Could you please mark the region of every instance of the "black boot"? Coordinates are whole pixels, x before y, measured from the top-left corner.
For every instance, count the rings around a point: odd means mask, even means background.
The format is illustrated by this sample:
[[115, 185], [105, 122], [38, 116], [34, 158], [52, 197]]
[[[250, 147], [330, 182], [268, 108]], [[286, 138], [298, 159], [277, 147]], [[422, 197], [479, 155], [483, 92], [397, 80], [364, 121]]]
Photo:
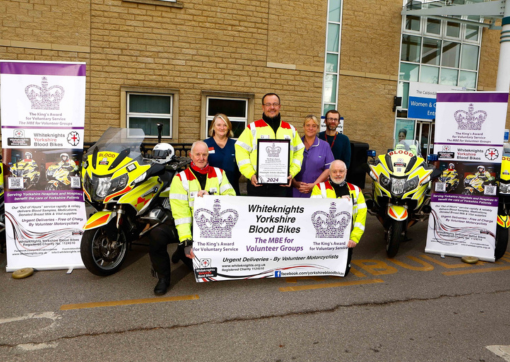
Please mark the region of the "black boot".
[[154, 289], [154, 294], [160, 296], [158, 295], [162, 295], [166, 294], [167, 291], [170, 286], [170, 278], [165, 278], [165, 277], [159, 279], [157, 284]]

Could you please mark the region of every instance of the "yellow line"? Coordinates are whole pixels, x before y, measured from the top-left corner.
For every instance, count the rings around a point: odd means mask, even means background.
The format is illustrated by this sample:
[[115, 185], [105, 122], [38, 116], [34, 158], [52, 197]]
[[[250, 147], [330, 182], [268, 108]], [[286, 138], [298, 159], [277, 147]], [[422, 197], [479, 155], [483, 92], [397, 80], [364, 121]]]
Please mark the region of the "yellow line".
[[289, 292], [318, 289], [327, 288], [347, 286], [358, 285], [378, 283], [384, 283], [384, 281], [380, 279], [374, 279], [370, 280], [346, 281], [331, 283], [316, 284], [310, 285], [299, 286], [283, 287], [278, 289], [282, 292]]
[[177, 301], [194, 300], [200, 299], [198, 295], [187, 295], [183, 296], [166, 297], [158, 298], [135, 299], [129, 300], [111, 301], [101, 302], [96, 302], [76, 304], [72, 304], [62, 305], [59, 310], [67, 310], [82, 309], [102, 307], [122, 306], [127, 305], [139, 304], [156, 303]]
[[480, 269], [462, 270], [446, 272], [442, 272], [443, 275], [449, 276], [460, 275], [478, 273], [490, 272], [495, 271], [510, 270], [510, 266], [503, 266], [505, 267], [500, 267], [486, 268]]

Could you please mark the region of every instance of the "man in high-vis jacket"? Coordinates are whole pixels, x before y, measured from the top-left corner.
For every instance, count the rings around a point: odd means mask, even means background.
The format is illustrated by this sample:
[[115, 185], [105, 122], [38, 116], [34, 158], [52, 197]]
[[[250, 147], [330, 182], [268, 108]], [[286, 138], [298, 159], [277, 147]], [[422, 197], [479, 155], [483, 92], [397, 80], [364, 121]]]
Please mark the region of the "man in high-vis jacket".
[[[170, 188], [170, 202], [172, 213], [178, 233], [179, 244], [177, 250], [172, 257], [172, 261], [175, 263], [181, 260], [192, 269], [192, 260], [194, 256], [192, 248], [192, 220], [195, 198], [207, 195], [225, 195], [236, 196], [235, 192], [224, 171], [218, 168], [209, 166], [208, 161], [208, 146], [202, 141], [198, 141], [192, 144], [190, 155], [192, 162], [189, 168], [179, 173], [173, 178]], [[150, 231], [150, 247], [149, 252], [153, 268], [158, 277], [158, 282], [154, 290], [155, 295], [164, 295], [170, 286], [170, 260], [167, 248], [168, 243], [173, 239], [172, 230], [170, 226], [164, 224]]]
[[331, 163], [329, 180], [315, 185], [312, 191], [311, 198], [344, 198], [352, 202], [353, 206], [352, 215], [352, 227], [349, 240], [346, 246], [349, 248], [346, 272], [344, 276], [348, 275], [351, 266], [350, 263], [352, 256], [353, 249], [359, 242], [364, 232], [367, 213], [367, 208], [363, 194], [360, 188], [357, 186], [346, 182], [347, 169], [345, 163], [340, 160], [336, 160]]
[[[263, 115], [261, 119], [248, 125], [238, 139], [235, 145], [235, 154], [237, 163], [241, 173], [248, 179], [247, 190], [249, 196], [287, 197], [287, 187], [290, 187], [292, 178], [296, 176], [301, 169], [303, 159], [304, 145], [295, 127], [286, 122], [281, 121], [280, 110], [281, 105], [279, 95], [272, 93], [268, 93], [262, 97], [262, 103]], [[290, 164], [289, 169], [288, 184], [284, 187], [277, 185], [262, 185], [257, 182], [257, 139], [288, 139], [290, 142]]]

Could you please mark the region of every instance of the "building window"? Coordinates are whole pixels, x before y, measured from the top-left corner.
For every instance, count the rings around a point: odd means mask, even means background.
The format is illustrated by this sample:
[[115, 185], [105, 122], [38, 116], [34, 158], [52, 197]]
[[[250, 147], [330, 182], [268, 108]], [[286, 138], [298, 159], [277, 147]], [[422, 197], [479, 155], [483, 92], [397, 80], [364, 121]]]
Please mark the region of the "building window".
[[132, 92], [127, 92], [127, 115], [126, 119], [128, 128], [141, 128], [145, 133], [146, 137], [158, 137], [157, 123], [163, 124], [162, 136], [168, 138], [172, 138], [172, 133], [173, 95], [165, 94], [142, 93]]
[[[404, 110], [408, 108], [408, 100], [409, 82], [417, 82], [448, 85], [464, 87], [468, 90], [476, 90], [477, 86], [481, 39], [481, 18], [472, 16], [436, 18], [411, 16], [404, 16], [402, 23], [401, 54], [400, 58], [399, 81], [397, 95], [402, 98], [402, 105], [400, 109]], [[423, 3], [430, 6], [430, 2], [424, 0]]]
[[330, 110], [337, 109], [338, 93], [339, 68], [340, 56], [342, 9], [343, 0], [328, 0], [328, 12], [326, 38], [326, 48], [324, 72], [323, 84], [322, 111], [322, 116]]
[[209, 131], [214, 115], [221, 113], [226, 114], [232, 124], [232, 130], [234, 134], [233, 138], [238, 138], [246, 127], [248, 118], [248, 108], [249, 100], [244, 98], [229, 98], [208, 96], [206, 99], [206, 120], [205, 124], [206, 126], [205, 131], [206, 137], [209, 137]]

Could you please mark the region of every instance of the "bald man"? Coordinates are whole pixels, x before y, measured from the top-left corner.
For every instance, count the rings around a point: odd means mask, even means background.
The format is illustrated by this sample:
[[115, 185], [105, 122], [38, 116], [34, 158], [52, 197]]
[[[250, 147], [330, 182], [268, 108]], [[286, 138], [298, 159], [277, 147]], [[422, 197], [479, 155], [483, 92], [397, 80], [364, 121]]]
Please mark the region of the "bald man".
[[[179, 244], [177, 250], [172, 257], [172, 261], [176, 263], [181, 260], [192, 269], [192, 260], [194, 256], [192, 248], [192, 220], [195, 198], [205, 195], [225, 195], [236, 196], [235, 192], [223, 170], [219, 168], [208, 166], [208, 146], [202, 141], [198, 141], [193, 144], [190, 152], [191, 164], [187, 169], [174, 176], [170, 188], [170, 203], [175, 224], [178, 234]], [[166, 293], [170, 285], [170, 261], [166, 246], [173, 239], [171, 227], [164, 224], [154, 229], [150, 235], [150, 248], [149, 252], [153, 268], [159, 279], [154, 291], [155, 295], [162, 295]]]
[[353, 219], [351, 232], [347, 247], [349, 248], [347, 266], [346, 271], [344, 276], [347, 276], [350, 270], [350, 263], [352, 256], [353, 249], [359, 242], [364, 232], [367, 212], [367, 208], [363, 194], [360, 188], [357, 186], [346, 182], [347, 168], [345, 163], [340, 160], [334, 160], [331, 164], [329, 171], [329, 180], [315, 185], [312, 191], [311, 198], [344, 198], [350, 201], [352, 198], [353, 208], [352, 215]]

